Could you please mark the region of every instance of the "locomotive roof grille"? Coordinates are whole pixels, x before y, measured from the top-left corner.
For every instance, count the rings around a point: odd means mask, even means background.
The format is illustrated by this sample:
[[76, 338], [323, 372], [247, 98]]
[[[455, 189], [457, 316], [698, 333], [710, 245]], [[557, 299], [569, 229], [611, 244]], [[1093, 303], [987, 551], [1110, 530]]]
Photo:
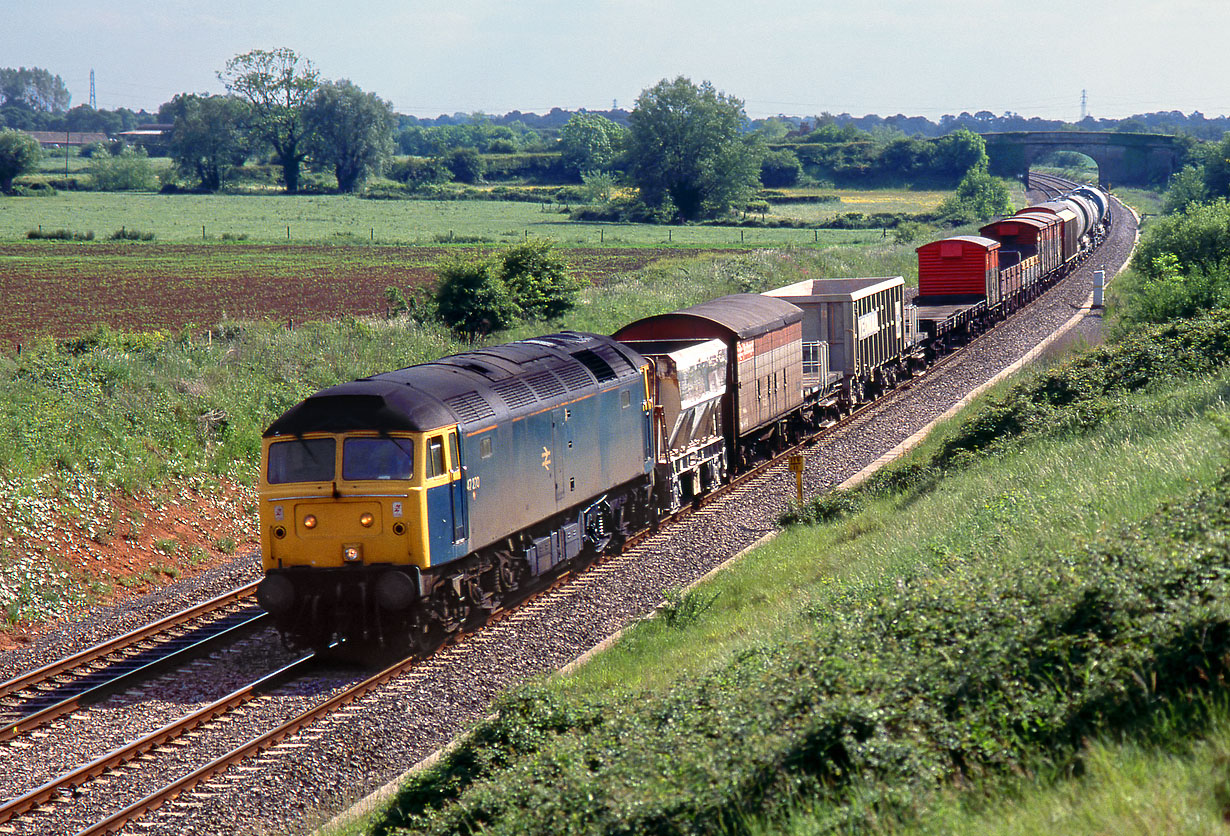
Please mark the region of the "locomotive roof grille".
[[529, 387], [521, 381], [516, 379], [509, 379], [492, 385], [492, 390], [498, 394], [508, 405], [512, 410], [534, 403], [537, 399]]
[[466, 423], [494, 416], [495, 412], [489, 403], [476, 392], [470, 392], [444, 399], [443, 403], [450, 409], [454, 411], [462, 422]]
[[549, 371], [545, 371], [534, 375], [526, 379], [526, 383], [531, 387], [538, 396], [545, 399], [562, 395], [566, 392], [564, 385], [555, 374]]
[[587, 367], [599, 382], [604, 382], [615, 379], [617, 376], [609, 363], [591, 350], [586, 349], [574, 353], [573, 356]]

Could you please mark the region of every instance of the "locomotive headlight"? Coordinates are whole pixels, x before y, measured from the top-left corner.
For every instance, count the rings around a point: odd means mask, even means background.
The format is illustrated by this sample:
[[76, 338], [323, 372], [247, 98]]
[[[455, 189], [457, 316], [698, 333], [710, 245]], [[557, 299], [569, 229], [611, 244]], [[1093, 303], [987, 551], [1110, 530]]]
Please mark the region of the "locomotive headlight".
[[373, 514], [369, 512], [366, 512], [360, 515], [359, 521], [362, 526], [368, 528], [373, 526], [375, 519]]
[[307, 529], [314, 529], [317, 525], [317, 519], [313, 514], [309, 514], [303, 518], [303, 526]]

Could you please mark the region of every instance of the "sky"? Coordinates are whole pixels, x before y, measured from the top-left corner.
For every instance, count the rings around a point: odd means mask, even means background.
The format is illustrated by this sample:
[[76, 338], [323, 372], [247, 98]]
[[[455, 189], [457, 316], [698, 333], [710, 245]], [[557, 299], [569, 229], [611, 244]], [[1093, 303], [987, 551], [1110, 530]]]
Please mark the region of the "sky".
[[0, 0], [0, 67], [39, 66], [63, 77], [74, 104], [88, 104], [90, 71], [94, 70], [97, 107], [154, 110], [179, 92], [225, 92], [217, 76], [231, 57], [255, 49], [291, 48], [314, 64], [325, 79], [346, 79], [390, 102], [397, 112], [422, 117], [456, 113], [632, 108], [639, 93], [665, 78], [685, 76], [743, 100], [749, 117], [838, 113], [938, 117], [982, 110], [1073, 121], [1080, 119], [1082, 90], [1087, 91], [1089, 115], [1114, 118], [1161, 110], [1230, 115], [1230, 2], [1215, 0], [1032, 0], [1026, 3], [958, 0], [472, 0], [294, 0]]

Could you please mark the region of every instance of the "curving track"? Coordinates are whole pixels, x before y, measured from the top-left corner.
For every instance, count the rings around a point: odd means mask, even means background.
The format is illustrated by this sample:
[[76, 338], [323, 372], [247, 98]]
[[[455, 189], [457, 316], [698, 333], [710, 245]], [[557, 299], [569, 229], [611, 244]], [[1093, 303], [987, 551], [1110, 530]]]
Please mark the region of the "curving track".
[[[173, 834], [310, 829], [324, 812], [348, 803], [447, 741], [465, 724], [485, 712], [490, 699], [504, 687], [538, 672], [557, 668], [658, 604], [665, 589], [693, 581], [771, 529], [778, 509], [793, 495], [793, 480], [780, 464], [768, 466], [703, 508], [686, 513], [678, 525], [648, 535], [623, 554], [609, 558], [546, 591], [479, 632], [429, 657], [364, 680], [352, 671], [327, 671], [261, 695], [260, 703], [277, 704], [278, 721], [215, 723], [200, 728], [178, 746], [158, 743], [139, 758], [162, 754], [174, 757], [149, 761], [157, 778], [122, 770], [128, 791], [117, 794], [106, 780], [75, 797], [59, 788], [39, 819], [10, 823], [11, 832], [109, 832], [131, 816], [122, 811], [100, 830], [81, 830], [102, 818], [95, 810], [134, 807], [133, 800], [151, 799], [168, 792], [183, 793], [177, 800], [157, 799], [164, 809], [142, 820], [140, 832]], [[811, 493], [841, 482], [1028, 349], [1070, 315], [1087, 294], [1090, 271], [1105, 265], [1112, 270], [1128, 257], [1134, 226], [1130, 214], [1116, 204], [1112, 236], [1099, 255], [1015, 317], [891, 395], [854, 415], [810, 446], [805, 482]], [[243, 725], [245, 732], [226, 735], [223, 727]], [[241, 757], [253, 760], [235, 770], [227, 767]], [[366, 696], [346, 692], [349, 685], [360, 685]], [[274, 643], [268, 632], [252, 641]], [[326, 703], [337, 708], [322, 716]]]

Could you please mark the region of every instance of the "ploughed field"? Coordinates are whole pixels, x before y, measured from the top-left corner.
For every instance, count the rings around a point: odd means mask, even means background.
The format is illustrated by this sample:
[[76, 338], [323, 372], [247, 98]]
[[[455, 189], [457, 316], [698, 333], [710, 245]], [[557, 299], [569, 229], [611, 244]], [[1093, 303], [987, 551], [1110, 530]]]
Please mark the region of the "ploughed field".
[[[41, 335], [70, 338], [87, 332], [98, 324], [127, 329], [209, 328], [225, 318], [326, 319], [342, 315], [370, 315], [384, 313], [386, 287], [406, 288], [434, 282], [437, 265], [451, 256], [479, 258], [494, 248], [365, 246], [361, 245], [166, 244], [143, 242], [72, 242], [42, 241], [0, 244], [0, 301], [6, 313], [0, 323], [0, 346], [32, 341]], [[559, 251], [573, 273], [597, 285], [613, 274], [636, 270], [675, 251], [667, 248], [566, 248]]]

